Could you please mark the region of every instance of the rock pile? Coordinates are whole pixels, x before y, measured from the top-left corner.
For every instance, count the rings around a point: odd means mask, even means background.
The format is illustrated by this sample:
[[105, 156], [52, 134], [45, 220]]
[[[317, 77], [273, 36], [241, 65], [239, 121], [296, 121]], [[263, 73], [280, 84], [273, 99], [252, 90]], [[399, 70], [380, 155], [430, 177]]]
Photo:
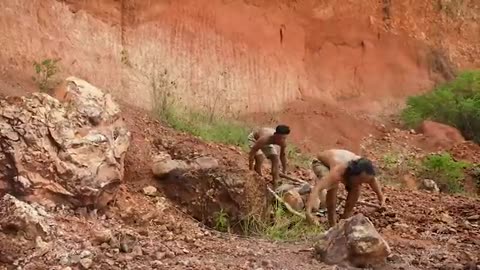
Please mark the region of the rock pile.
[[124, 158], [130, 142], [130, 134], [120, 116], [119, 106], [114, 102], [110, 94], [105, 94], [99, 89], [76, 77], [68, 77], [64, 85], [63, 94], [60, 100], [43, 93], [36, 93], [23, 97], [8, 97], [0, 99], [0, 194], [15, 192], [21, 199], [37, 202], [44, 205], [67, 204], [78, 206], [91, 206], [102, 207], [112, 199], [113, 194], [123, 178], [124, 170]]

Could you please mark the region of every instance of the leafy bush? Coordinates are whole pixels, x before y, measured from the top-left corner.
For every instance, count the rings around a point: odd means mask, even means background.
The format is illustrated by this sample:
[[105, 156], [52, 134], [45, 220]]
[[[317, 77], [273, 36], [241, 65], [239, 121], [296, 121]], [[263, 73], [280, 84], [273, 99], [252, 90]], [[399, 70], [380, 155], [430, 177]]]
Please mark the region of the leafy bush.
[[406, 125], [411, 128], [417, 127], [422, 121], [427, 119], [448, 124], [457, 128], [462, 132], [465, 138], [472, 139], [480, 144], [480, 70], [474, 71], [468, 71], [461, 74], [454, 80], [438, 87], [431, 92], [417, 96], [409, 97], [407, 101], [407, 106], [402, 113], [402, 118]]
[[422, 162], [421, 175], [426, 178], [434, 180], [439, 186], [440, 190], [452, 193], [457, 193], [463, 191], [463, 181], [465, 178], [465, 169], [469, 168], [471, 164], [464, 162], [460, 161], [456, 161], [447, 153], [443, 153], [441, 154], [432, 154], [426, 157]]

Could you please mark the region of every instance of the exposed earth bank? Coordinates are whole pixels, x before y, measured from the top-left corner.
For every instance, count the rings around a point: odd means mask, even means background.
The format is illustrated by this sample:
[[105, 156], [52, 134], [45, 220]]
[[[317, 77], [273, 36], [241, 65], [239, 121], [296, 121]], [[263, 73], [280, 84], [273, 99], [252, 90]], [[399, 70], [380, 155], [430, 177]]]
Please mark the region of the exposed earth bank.
[[[156, 102], [151, 87], [152, 80], [158, 79], [160, 70], [167, 69], [169, 79], [176, 82], [178, 88], [172, 91], [182, 94], [182, 102], [198, 108], [216, 109], [219, 114], [269, 113], [273, 111], [289, 111], [282, 120], [292, 125], [298, 136], [313, 141], [307, 146], [314, 149], [321, 145], [339, 145], [358, 149], [359, 139], [346, 126], [362, 126], [363, 120], [358, 120], [356, 116], [366, 113], [377, 116], [397, 111], [405, 96], [430, 89], [434, 83], [450, 77], [455, 69], [479, 66], [480, 44], [478, 17], [480, 7], [476, 1], [363, 1], [358, 3], [327, 1], [248, 1], [192, 0], [179, 2], [164, 0], [160, 1], [106, 0], [68, 1], [15, 0], [1, 2], [0, 38], [2, 67], [0, 75], [10, 81], [23, 82], [24, 89], [31, 89], [27, 84], [33, 74], [32, 62], [49, 58], [60, 57], [64, 75], [74, 74], [104, 89], [109, 89], [117, 97], [133, 105], [148, 109]], [[315, 128], [304, 128], [309, 121], [325, 121], [331, 135], [321, 137]], [[305, 111], [299, 105], [300, 100], [305, 100], [317, 108], [317, 112]], [[368, 125], [361, 129], [362, 135], [374, 132]], [[338, 120], [346, 121], [344, 126], [338, 126]]]

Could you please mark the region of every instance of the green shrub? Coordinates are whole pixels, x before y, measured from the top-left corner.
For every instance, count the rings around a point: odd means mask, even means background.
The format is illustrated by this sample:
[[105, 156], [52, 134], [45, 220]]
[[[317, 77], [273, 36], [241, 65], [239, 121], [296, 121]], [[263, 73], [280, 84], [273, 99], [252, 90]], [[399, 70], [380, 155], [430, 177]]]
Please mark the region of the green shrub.
[[418, 96], [409, 97], [407, 101], [407, 106], [402, 113], [402, 118], [406, 125], [411, 128], [415, 128], [424, 120], [428, 119], [444, 123], [455, 127], [459, 129], [467, 139], [472, 139], [480, 144], [480, 70], [474, 71], [468, 71], [461, 74], [454, 80], [438, 87], [432, 91]]
[[465, 170], [469, 168], [471, 164], [464, 162], [460, 161], [456, 161], [447, 153], [443, 153], [441, 154], [432, 154], [424, 158], [422, 162], [421, 174], [424, 178], [428, 178], [434, 180], [438, 184], [440, 189], [447, 192], [452, 193], [456, 193], [463, 192], [463, 181], [465, 178]]

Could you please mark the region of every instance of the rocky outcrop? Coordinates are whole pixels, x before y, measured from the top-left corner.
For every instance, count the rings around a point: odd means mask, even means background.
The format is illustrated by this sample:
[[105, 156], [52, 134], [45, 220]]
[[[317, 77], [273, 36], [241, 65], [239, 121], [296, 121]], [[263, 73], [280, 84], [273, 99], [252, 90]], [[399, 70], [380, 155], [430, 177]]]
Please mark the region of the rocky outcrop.
[[385, 263], [387, 257], [391, 252], [389, 245], [375, 229], [373, 225], [363, 214], [358, 214], [348, 219], [342, 220], [328, 231], [324, 235], [315, 246], [316, 255], [324, 262], [328, 264], [333, 264], [357, 267], [368, 267], [381, 265]]
[[63, 85], [63, 89], [57, 89], [56, 95], [60, 100], [43, 93], [36, 93], [23, 97], [8, 97], [0, 100], [0, 184], [0, 192], [14, 192], [27, 201], [35, 201], [43, 204], [66, 203], [79, 206], [91, 205], [101, 207], [111, 200], [114, 192], [123, 178], [124, 170], [124, 158], [130, 142], [130, 134], [120, 116], [119, 106], [114, 102], [110, 94], [106, 94], [86, 81], [70, 76]]

